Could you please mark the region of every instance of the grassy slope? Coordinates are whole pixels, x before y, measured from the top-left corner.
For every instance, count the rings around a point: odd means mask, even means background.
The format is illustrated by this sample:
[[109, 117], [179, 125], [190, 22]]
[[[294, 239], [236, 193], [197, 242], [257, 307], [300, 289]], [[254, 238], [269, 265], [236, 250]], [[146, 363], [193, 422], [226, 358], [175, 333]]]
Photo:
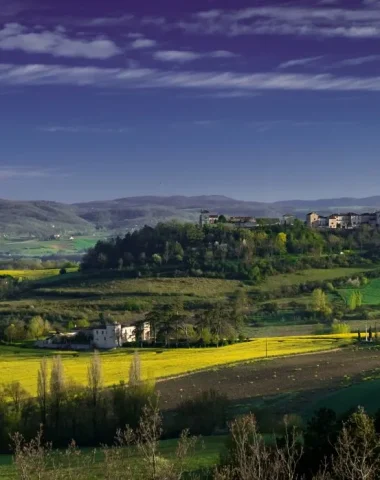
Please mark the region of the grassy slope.
[[[380, 388], [380, 379], [364, 379], [358, 383], [352, 384], [348, 377], [347, 381], [338, 389], [319, 391], [315, 389], [315, 394], [312, 398], [308, 398], [307, 404], [299, 401], [299, 396], [302, 396], [302, 392], [296, 392], [277, 395], [269, 398], [261, 399], [254, 399], [246, 405], [240, 405], [240, 408], [245, 412], [250, 409], [259, 409], [264, 408], [268, 416], [271, 412], [288, 411], [293, 412], [305, 419], [310, 418], [319, 408], [331, 408], [340, 415], [344, 414], [359, 405], [365, 408], [366, 411], [372, 414], [376, 413], [380, 408], [379, 402]], [[294, 405], [297, 405], [297, 410], [294, 412]], [[240, 414], [241, 412], [237, 409]]]
[[259, 287], [263, 290], [270, 290], [278, 288], [285, 285], [295, 285], [310, 281], [327, 281], [342, 277], [358, 274], [366, 270], [363, 268], [333, 268], [331, 269], [311, 269], [289, 274], [284, 274], [270, 277]]
[[[97, 295], [123, 295], [139, 297], [162, 296], [178, 295], [208, 298], [212, 298], [223, 297], [227, 294], [232, 294], [242, 284], [238, 281], [217, 279], [197, 278], [154, 278], [132, 279], [118, 279], [82, 276], [70, 277], [67, 283], [65, 278], [61, 278], [64, 283], [58, 286], [60, 292], [68, 294]], [[49, 288], [42, 290], [49, 293]]]
[[[16, 313], [30, 317], [32, 310], [35, 315], [50, 316], [61, 315], [64, 320], [86, 317], [91, 321], [98, 320], [100, 311], [110, 315], [117, 321], [135, 320], [138, 315], [127, 304], [133, 303], [138, 305], [142, 311], [148, 311], [154, 303], [169, 303], [177, 296], [181, 296], [190, 308], [203, 308], [205, 303], [228, 299], [234, 296], [239, 289], [249, 294], [256, 289], [239, 281], [201, 278], [153, 278], [131, 279], [122, 278], [122, 272], [112, 273], [106, 275], [71, 273], [64, 276], [57, 275], [39, 279], [35, 289], [24, 293], [21, 299], [0, 302], [0, 317], [7, 317]], [[313, 269], [293, 274], [278, 275], [267, 279], [260, 287], [265, 290], [276, 288], [282, 284], [295, 284], [309, 280], [334, 278], [352, 275], [363, 269], [343, 268], [338, 268], [329, 270], [319, 270]], [[30, 271], [30, 276], [38, 277], [47, 274], [47, 272]], [[306, 304], [309, 300], [307, 296], [293, 298]], [[277, 323], [281, 327], [285, 327], [289, 321]], [[12, 272], [23, 277], [24, 272]], [[276, 335], [283, 335], [280, 329]], [[300, 334], [296, 329], [292, 334]], [[278, 303], [284, 303], [282, 298]]]
[[325, 407], [335, 410], [337, 413], [342, 414], [352, 408], [352, 405], [358, 405], [362, 406], [370, 413], [375, 413], [380, 407], [379, 401], [380, 387], [380, 379], [371, 380], [363, 381], [357, 384], [347, 386], [343, 388], [323, 396], [323, 398], [311, 403], [307, 409], [306, 414], [311, 414], [318, 409]]
[[[197, 444], [194, 454], [186, 460], [185, 466], [188, 471], [192, 471], [204, 468], [210, 468], [218, 462], [220, 454], [225, 444], [226, 436], [211, 436], [209, 437], [203, 437]], [[0, 455], [0, 478], [6, 480], [16, 479], [15, 469], [13, 465], [12, 455]], [[160, 455], [167, 459], [171, 459], [175, 456], [175, 452], [179, 441], [170, 439], [161, 441], [159, 447]], [[103, 478], [104, 472], [102, 467], [103, 455], [100, 451], [96, 453], [96, 463], [89, 474], [89, 479], [99, 478]]]
[[[203, 369], [212, 368], [228, 364], [265, 358], [268, 352], [269, 357], [313, 352], [337, 348], [351, 342], [349, 338], [345, 337], [321, 336], [291, 337], [265, 339], [256, 339], [250, 342], [225, 347], [204, 349], [200, 348], [169, 350], [141, 350], [140, 355], [142, 366], [142, 371], [145, 378], [154, 379], [184, 374]], [[9, 347], [0, 347], [0, 368], [2, 382], [20, 381], [24, 388], [33, 394], [36, 392], [36, 381], [40, 360], [45, 355], [53, 356], [55, 352]], [[106, 385], [116, 384], [121, 380], [127, 380], [129, 368], [132, 358], [133, 350], [122, 349], [118, 351], [103, 353], [102, 358], [103, 373]], [[70, 352], [63, 352], [62, 354], [66, 377], [72, 379], [81, 384], [85, 384], [87, 380], [87, 369], [91, 355], [86, 353], [74, 354]]]

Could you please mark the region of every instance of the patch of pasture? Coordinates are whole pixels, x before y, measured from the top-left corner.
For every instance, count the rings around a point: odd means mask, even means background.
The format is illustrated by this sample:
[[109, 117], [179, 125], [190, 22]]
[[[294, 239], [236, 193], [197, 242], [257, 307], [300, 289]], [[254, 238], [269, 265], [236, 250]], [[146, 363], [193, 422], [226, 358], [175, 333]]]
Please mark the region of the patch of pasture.
[[351, 295], [355, 290], [360, 290], [363, 295], [362, 300], [363, 305], [380, 305], [380, 278], [376, 278], [369, 281], [367, 285], [356, 288], [355, 287], [351, 288], [339, 289], [338, 292], [347, 303]]

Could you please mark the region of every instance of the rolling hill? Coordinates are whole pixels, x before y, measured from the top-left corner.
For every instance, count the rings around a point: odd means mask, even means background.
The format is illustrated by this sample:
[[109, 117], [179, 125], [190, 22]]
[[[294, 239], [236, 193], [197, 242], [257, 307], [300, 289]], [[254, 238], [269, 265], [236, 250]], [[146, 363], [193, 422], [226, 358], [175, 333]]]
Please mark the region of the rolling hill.
[[160, 221], [175, 219], [186, 221], [197, 221], [200, 209], [208, 209], [212, 212], [235, 215], [250, 215], [258, 217], [279, 217], [286, 213], [291, 213], [304, 220], [307, 211], [314, 210], [326, 214], [336, 211], [354, 210], [359, 213], [367, 210], [372, 211], [380, 209], [380, 196], [370, 197], [358, 199], [349, 197], [345, 198], [312, 200], [289, 200], [270, 203], [238, 200], [217, 195], [191, 197], [181, 196], [160, 197], [156, 196], [129, 197], [106, 201], [98, 201], [68, 205], [60, 203], [47, 201], [18, 201], [0, 200], [0, 232], [9, 236], [35, 236], [41, 238], [57, 233], [66, 234], [91, 233], [98, 229], [106, 230], [112, 232], [122, 232], [126, 229], [140, 227], [147, 224], [153, 225]]
[[77, 215], [76, 210], [73, 206], [47, 201], [18, 201], [0, 200], [0, 231], [2, 235], [18, 237], [29, 236], [34, 236], [38, 238], [43, 238], [58, 233], [74, 234], [77, 233], [89, 233], [95, 229], [91, 223]]

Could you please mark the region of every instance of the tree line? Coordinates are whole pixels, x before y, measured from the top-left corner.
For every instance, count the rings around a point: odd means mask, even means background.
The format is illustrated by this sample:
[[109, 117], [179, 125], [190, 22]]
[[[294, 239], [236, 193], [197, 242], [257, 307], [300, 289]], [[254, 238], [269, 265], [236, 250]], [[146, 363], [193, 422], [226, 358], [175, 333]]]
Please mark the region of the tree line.
[[219, 346], [244, 340], [243, 329], [246, 319], [246, 313], [250, 300], [244, 291], [239, 290], [230, 302], [217, 302], [192, 314], [185, 309], [182, 298], [175, 299], [171, 304], [156, 304], [145, 316], [145, 320], [150, 323], [151, 338], [150, 343], [167, 347], [214, 346]]
[[140, 360], [136, 353], [126, 376], [129, 380], [108, 388], [104, 388], [101, 360], [100, 354], [94, 352], [88, 367], [86, 386], [80, 385], [73, 380], [66, 377], [61, 356], [53, 357], [50, 363], [46, 357], [41, 360], [37, 377], [37, 397], [32, 397], [17, 380], [2, 386], [0, 392], [0, 452], [6, 452], [9, 448], [9, 436], [17, 431], [27, 439], [32, 439], [42, 425], [44, 441], [53, 442], [55, 446], [64, 446], [74, 438], [82, 445], [97, 445], [101, 443], [111, 443], [118, 429], [124, 428], [126, 424], [136, 427], [140, 418], [143, 407], [155, 396], [153, 384], [142, 381]]

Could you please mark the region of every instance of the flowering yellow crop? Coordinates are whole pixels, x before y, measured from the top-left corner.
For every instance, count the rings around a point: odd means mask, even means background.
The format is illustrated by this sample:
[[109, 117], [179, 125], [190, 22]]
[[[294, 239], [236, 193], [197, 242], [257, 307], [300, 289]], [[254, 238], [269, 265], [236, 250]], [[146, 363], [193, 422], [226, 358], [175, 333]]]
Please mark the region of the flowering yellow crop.
[[[27, 269], [25, 270], [0, 270], [0, 276], [6, 276], [6, 275], [27, 280], [36, 280], [40, 279], [59, 275], [60, 269], [39, 269], [33, 270]], [[66, 271], [71, 272], [77, 271], [77, 268], [70, 268]]]
[[[202, 348], [159, 350], [141, 350], [140, 355], [144, 377], [154, 379], [175, 376], [204, 369], [208, 369], [229, 364], [252, 361], [269, 357], [308, 353], [338, 348], [351, 342], [351, 335], [319, 336], [281, 337], [265, 339], [255, 339], [249, 342], [218, 348]], [[0, 367], [1, 383], [8, 383], [12, 381], [19, 381], [32, 394], [36, 393], [37, 373], [41, 357], [45, 355], [52, 355], [54, 352], [50, 352], [0, 347]], [[128, 381], [128, 373], [133, 351], [124, 349], [101, 354], [102, 361], [104, 385], [118, 384], [121, 380]], [[91, 354], [75, 354], [66, 352], [62, 353], [66, 378], [80, 384], [87, 384], [87, 368]]]

